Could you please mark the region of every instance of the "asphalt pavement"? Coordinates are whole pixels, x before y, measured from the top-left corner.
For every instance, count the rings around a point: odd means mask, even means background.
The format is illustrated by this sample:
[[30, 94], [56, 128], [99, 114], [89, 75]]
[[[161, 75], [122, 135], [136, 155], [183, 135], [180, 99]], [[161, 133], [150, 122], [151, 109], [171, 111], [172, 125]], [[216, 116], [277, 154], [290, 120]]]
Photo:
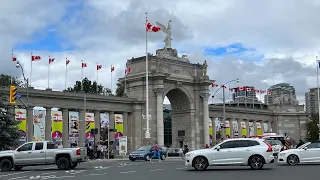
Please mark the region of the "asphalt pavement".
[[250, 167], [240, 166], [233, 167], [229, 166], [219, 167], [210, 167], [205, 171], [199, 172], [190, 167], [189, 168], [185, 166], [183, 161], [179, 159], [173, 159], [160, 162], [155, 160], [152, 162], [138, 161], [132, 162], [128, 160], [96, 160], [81, 164], [74, 170], [62, 171], [64, 170], [58, 170], [54, 165], [46, 166], [25, 167], [20, 171], [0, 172], [0, 180], [45, 180], [49, 179], [76, 180], [99, 180], [103, 179], [132, 180], [175, 180], [173, 179], [181, 180], [208, 179], [249, 180], [258, 180], [283, 179], [298, 180], [310, 178], [318, 178], [318, 172], [320, 168], [320, 164], [316, 165], [299, 165], [295, 166], [279, 165], [277, 163], [265, 165], [264, 170], [251, 170]]

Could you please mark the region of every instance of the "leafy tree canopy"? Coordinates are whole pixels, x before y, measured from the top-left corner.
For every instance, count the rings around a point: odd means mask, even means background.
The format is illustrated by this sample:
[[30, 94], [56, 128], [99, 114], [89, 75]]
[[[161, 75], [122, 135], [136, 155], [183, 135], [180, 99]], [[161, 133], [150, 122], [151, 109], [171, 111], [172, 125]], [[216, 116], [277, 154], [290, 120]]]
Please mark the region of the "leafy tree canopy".
[[67, 88], [67, 91], [71, 92], [78, 93], [82, 91], [82, 86], [85, 93], [90, 94], [94, 94], [109, 95], [111, 94], [111, 90], [107, 88], [103, 88], [105, 87], [100, 84], [96, 84], [98, 83], [96, 81], [92, 81], [87, 78], [85, 78], [81, 81], [76, 81], [75, 85], [72, 87]]
[[119, 82], [118, 84], [117, 82], [116, 96], [121, 97], [123, 97], [125, 94], [124, 90], [125, 92], [124, 84]]
[[318, 114], [312, 114], [309, 121], [306, 123], [307, 129], [307, 140], [310, 141], [315, 141], [319, 139], [319, 128], [317, 124], [319, 123]]
[[[13, 85], [14, 85], [18, 87], [23, 87], [23, 82], [19, 80], [18, 79], [17, 77], [13, 77], [9, 75], [1, 74], [0, 77], [0, 88], [10, 87], [8, 86]], [[11, 85], [11, 81], [12, 79], [12, 83]]]

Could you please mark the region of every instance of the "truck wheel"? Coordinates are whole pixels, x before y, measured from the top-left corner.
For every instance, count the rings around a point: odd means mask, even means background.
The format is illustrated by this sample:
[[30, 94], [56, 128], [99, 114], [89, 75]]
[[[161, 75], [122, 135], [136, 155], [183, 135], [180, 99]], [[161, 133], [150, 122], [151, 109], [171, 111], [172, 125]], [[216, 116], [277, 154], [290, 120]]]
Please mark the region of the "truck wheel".
[[68, 170], [70, 168], [70, 164], [69, 159], [65, 158], [66, 157], [62, 157], [58, 159], [56, 164], [57, 164], [58, 169], [63, 170]]
[[5, 172], [9, 171], [13, 168], [13, 164], [11, 160], [7, 159], [3, 159], [0, 163], [0, 168], [2, 172]]
[[24, 167], [22, 166], [15, 166], [14, 169], [15, 171], [19, 171]]
[[70, 169], [75, 169], [77, 167], [78, 163], [73, 163], [70, 165]]

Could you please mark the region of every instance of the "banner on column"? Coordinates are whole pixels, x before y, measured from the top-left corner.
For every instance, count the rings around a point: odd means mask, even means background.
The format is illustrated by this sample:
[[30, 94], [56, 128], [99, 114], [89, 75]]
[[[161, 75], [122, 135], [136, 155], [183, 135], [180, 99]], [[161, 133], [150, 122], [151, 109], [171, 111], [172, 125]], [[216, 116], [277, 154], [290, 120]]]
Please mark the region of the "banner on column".
[[27, 129], [26, 122], [26, 110], [24, 109], [15, 109], [15, 120], [20, 121], [20, 123], [18, 125], [18, 131], [20, 134], [21, 135], [19, 141], [24, 142], [26, 142], [26, 133]]
[[126, 155], [127, 153], [127, 136], [121, 136], [123, 137], [119, 137], [119, 154], [122, 155]]
[[241, 133], [242, 137], [246, 137], [247, 132], [246, 123], [247, 122], [241, 121]]
[[254, 123], [252, 122], [250, 122], [248, 123], [249, 127], [249, 136], [254, 136], [255, 134], [255, 132], [254, 129], [255, 131], [254, 127]]
[[70, 110], [69, 115], [69, 141], [70, 143], [74, 143], [79, 141], [79, 113], [77, 112], [71, 112]]
[[225, 121], [225, 126], [226, 138], [230, 138], [231, 133], [230, 130], [230, 121], [228, 120]]
[[117, 139], [119, 137], [123, 136], [123, 115], [121, 114], [115, 114], [115, 129], [118, 131], [114, 134], [114, 138]]
[[46, 111], [44, 110], [34, 110], [34, 117], [33, 121], [34, 125], [34, 138], [33, 136], [34, 141], [44, 141], [45, 139], [45, 117]]
[[91, 134], [91, 129], [94, 129], [95, 128], [94, 113], [86, 113], [86, 138], [89, 142], [93, 142], [94, 140], [94, 134]]
[[233, 135], [235, 138], [239, 137], [239, 130], [238, 125], [238, 121], [232, 121], [233, 129]]
[[221, 122], [219, 118], [215, 118], [216, 133], [216, 138], [217, 140], [221, 138], [221, 132], [220, 134], [221, 130]]
[[209, 135], [210, 143], [212, 143], [213, 135], [212, 121], [211, 117], [210, 119], [209, 117]]
[[261, 124], [262, 123], [258, 122], [256, 123], [257, 135], [259, 136], [263, 134]]
[[109, 113], [100, 113], [100, 121], [101, 129], [108, 128], [109, 128]]
[[269, 133], [268, 130], [268, 123], [263, 123], [263, 127], [264, 133]]
[[51, 112], [52, 124], [52, 140], [55, 142], [61, 142], [62, 140], [62, 128], [63, 126], [62, 111], [53, 111]]

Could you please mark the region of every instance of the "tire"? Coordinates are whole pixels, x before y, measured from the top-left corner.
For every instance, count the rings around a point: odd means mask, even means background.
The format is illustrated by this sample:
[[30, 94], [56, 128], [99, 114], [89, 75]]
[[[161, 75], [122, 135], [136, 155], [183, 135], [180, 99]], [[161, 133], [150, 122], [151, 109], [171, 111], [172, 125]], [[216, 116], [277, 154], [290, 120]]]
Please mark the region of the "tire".
[[24, 167], [22, 166], [15, 166], [14, 169], [15, 171], [19, 171]]
[[146, 161], [150, 161], [150, 155], [146, 155], [145, 160]]
[[196, 157], [193, 161], [193, 166], [197, 171], [201, 171], [206, 170], [209, 165], [209, 164], [206, 158], [202, 157]]
[[77, 167], [78, 163], [72, 163], [72, 165], [70, 165], [70, 169], [75, 169]]
[[130, 159], [131, 161], [135, 161], [137, 159]]
[[249, 166], [252, 168], [250, 169], [258, 170], [262, 169], [264, 165], [264, 159], [260, 156], [253, 156], [251, 158], [250, 156], [249, 162]]
[[69, 159], [66, 158], [66, 157], [62, 157], [58, 159], [56, 164], [57, 164], [58, 169], [62, 170], [66, 170], [70, 169], [70, 164]]
[[165, 155], [161, 155], [161, 160], [165, 160], [166, 158], [166, 156]]
[[287, 159], [287, 163], [292, 166], [297, 165], [299, 163], [299, 159], [298, 156], [294, 155], [289, 155]]
[[5, 172], [9, 171], [13, 168], [13, 164], [11, 160], [7, 159], [3, 159], [0, 163], [0, 168], [2, 172]]

